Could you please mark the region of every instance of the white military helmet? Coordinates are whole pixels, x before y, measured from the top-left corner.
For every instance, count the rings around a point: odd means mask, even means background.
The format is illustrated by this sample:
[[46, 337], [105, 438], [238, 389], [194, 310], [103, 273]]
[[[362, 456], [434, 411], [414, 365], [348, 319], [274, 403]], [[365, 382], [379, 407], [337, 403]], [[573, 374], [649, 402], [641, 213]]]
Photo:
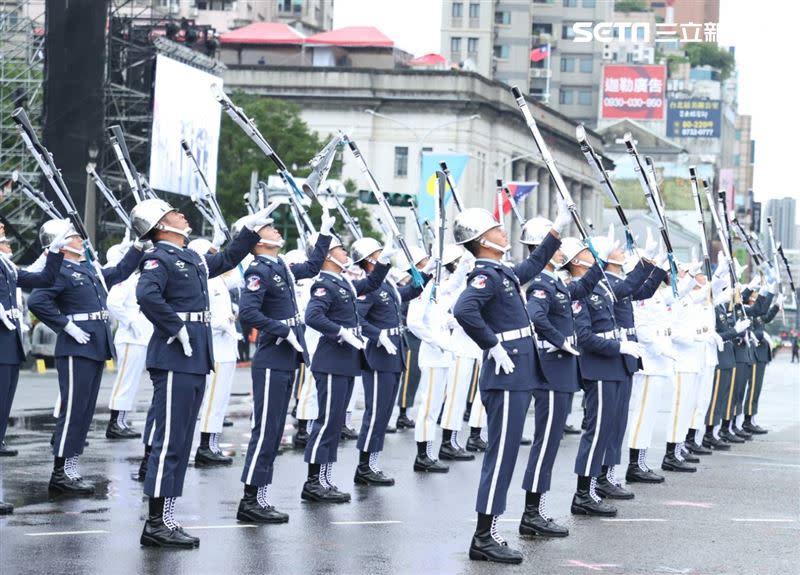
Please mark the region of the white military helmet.
[[70, 237], [79, 235], [72, 224], [68, 219], [54, 219], [46, 222], [42, 225], [39, 231], [39, 240], [43, 249], [47, 249], [58, 236], [65, 235], [65, 237]]
[[445, 266], [454, 262], [464, 255], [464, 250], [461, 246], [454, 244], [446, 244], [443, 249], [442, 262], [441, 264]]
[[198, 238], [191, 241], [187, 244], [187, 248], [202, 256], [206, 255], [210, 250], [213, 246], [212, 242], [204, 238]]
[[560, 267], [564, 267], [583, 251], [588, 249], [585, 243], [577, 238], [573, 237], [567, 237], [562, 239], [560, 249], [564, 257], [564, 260]]
[[[154, 198], [144, 200], [133, 207], [130, 213], [130, 217], [133, 229], [139, 240], [147, 239], [149, 235], [158, 225], [161, 219], [167, 214], [177, 210], [165, 201], [161, 199]], [[185, 230], [179, 230], [170, 228], [165, 225], [160, 228], [169, 231], [174, 231], [186, 236], [192, 231], [189, 227]]]
[[462, 245], [478, 238], [488, 231], [501, 225], [493, 216], [490, 212], [482, 208], [467, 208], [458, 214], [455, 218], [453, 228], [453, 233], [456, 244]]
[[[306, 249], [306, 256], [310, 257], [316, 245], [316, 243], [320, 236], [319, 232], [315, 232], [307, 238]], [[328, 251], [329, 252], [337, 247], [343, 247], [343, 246], [340, 240], [336, 235], [332, 235], [331, 240]]]
[[115, 244], [108, 248], [106, 252], [106, 266], [115, 266], [121, 261], [124, 256], [126, 252], [125, 246], [120, 243], [119, 244]]
[[597, 236], [590, 238], [592, 245], [599, 258], [605, 263], [608, 261], [608, 256], [614, 249], [614, 243], [606, 236]]
[[520, 242], [526, 245], [533, 245], [533, 246], [541, 244], [545, 237], [549, 232], [553, 225], [553, 221], [541, 216], [535, 216], [526, 222], [523, 227]]
[[290, 265], [302, 263], [307, 261], [306, 255], [304, 251], [299, 249], [293, 249], [285, 253], [283, 257], [286, 263]]
[[352, 260], [356, 264], [364, 260], [377, 251], [382, 249], [382, 244], [375, 239], [370, 237], [363, 237], [354, 241], [350, 249], [350, 256]]
[[409, 252], [413, 261], [411, 263], [407, 263], [408, 268], [413, 266], [415, 267], [426, 258], [430, 257], [422, 248], [416, 245], [410, 245], [409, 248]]

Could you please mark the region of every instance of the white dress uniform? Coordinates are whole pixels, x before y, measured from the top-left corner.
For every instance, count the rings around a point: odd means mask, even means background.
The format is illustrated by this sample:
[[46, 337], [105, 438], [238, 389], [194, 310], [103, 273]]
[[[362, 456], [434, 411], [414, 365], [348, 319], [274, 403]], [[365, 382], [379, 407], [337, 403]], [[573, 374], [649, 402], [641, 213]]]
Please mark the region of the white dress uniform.
[[672, 332], [671, 337], [676, 359], [675, 366], [676, 370], [672, 388], [671, 409], [666, 428], [667, 443], [683, 443], [695, 406], [703, 372], [706, 347], [706, 335], [703, 331], [702, 312], [694, 292], [691, 292], [671, 305]]
[[[301, 421], [312, 421], [318, 419], [318, 406], [316, 385], [311, 370], [306, 366], [297, 377], [302, 377], [298, 392], [296, 418]], [[310, 289], [314, 282], [314, 278], [296, 281], [296, 288], [297, 302], [300, 316], [304, 317], [306, 307], [310, 298]], [[319, 332], [306, 325], [304, 336], [308, 357], [312, 359], [321, 336]]]
[[713, 387], [714, 375], [718, 359], [717, 335], [715, 329], [715, 313], [710, 293], [710, 286], [707, 284], [692, 293], [696, 306], [697, 326], [703, 331], [704, 341], [699, 344], [702, 349], [702, 361], [699, 372], [699, 380], [690, 417], [689, 426], [690, 430], [703, 430], [705, 417], [710, 400]]
[[108, 292], [107, 305], [109, 313], [118, 323], [114, 338], [117, 361], [117, 372], [109, 401], [109, 409], [113, 411], [130, 412], [133, 408], [142, 376], [145, 372], [147, 347], [153, 333], [153, 327], [140, 310], [136, 297], [136, 289], [140, 274], [138, 270], [123, 282], [115, 285]]
[[238, 355], [238, 340], [235, 324], [235, 318], [229, 290], [235, 289], [241, 285], [241, 272], [236, 268], [223, 275], [208, 279], [209, 307], [211, 314], [211, 325], [214, 356], [214, 369], [207, 377], [203, 400], [200, 412], [200, 433], [222, 433], [224, 416], [228, 406]]
[[[446, 398], [442, 415], [441, 427], [454, 432], [451, 441], [457, 446], [456, 434], [461, 429], [465, 405], [473, 387], [477, 387], [477, 377], [481, 366], [483, 353], [479, 346], [468, 336], [457, 322], [451, 321], [453, 326], [451, 336], [455, 359], [451, 369], [446, 391]], [[474, 393], [473, 405], [470, 419], [478, 422], [482, 415], [485, 421], [485, 411], [480, 400], [480, 393]], [[452, 300], [456, 300], [466, 285], [465, 280], [454, 295]], [[473, 427], [481, 427], [478, 425], [469, 425]]]
[[432, 442], [436, 435], [436, 422], [443, 403], [451, 366], [454, 364], [454, 355], [448, 350], [453, 349], [447, 311], [455, 301], [451, 296], [464, 281], [460, 278], [461, 274], [451, 274], [442, 282], [438, 289], [436, 302], [430, 302], [430, 291], [434, 285], [430, 281], [420, 296], [410, 302], [407, 320], [409, 330], [421, 340], [418, 362], [421, 373], [420, 388], [420, 402], [415, 429], [415, 442]]
[[629, 416], [628, 443], [631, 449], [645, 450], [650, 447], [653, 429], [663, 390], [671, 384], [674, 374], [674, 351], [671, 338], [671, 316], [666, 300], [671, 298], [671, 287], [662, 285], [650, 299], [634, 302], [634, 315], [638, 341], [644, 348], [642, 359], [643, 368], [634, 374], [630, 406], [631, 412]]

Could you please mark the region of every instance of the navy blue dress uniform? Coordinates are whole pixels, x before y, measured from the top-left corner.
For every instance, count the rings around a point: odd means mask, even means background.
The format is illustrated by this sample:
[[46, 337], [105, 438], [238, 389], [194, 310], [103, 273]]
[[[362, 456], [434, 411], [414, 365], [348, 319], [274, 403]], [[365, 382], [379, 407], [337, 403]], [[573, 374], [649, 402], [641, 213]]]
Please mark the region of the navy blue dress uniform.
[[[405, 347], [405, 369], [401, 376], [401, 383], [397, 400], [399, 412], [396, 424], [397, 429], [415, 428], [415, 422], [407, 416], [407, 410], [414, 405], [417, 391], [421, 378], [421, 372], [418, 361], [421, 340], [409, 330], [405, 330], [403, 336]], [[405, 326], [409, 307], [408, 302], [403, 302], [401, 308], [403, 322]]]
[[[505, 511], [507, 494], [520, 446], [525, 418], [530, 403], [532, 391], [543, 378], [532, 332], [530, 320], [520, 287], [539, 274], [558, 249], [560, 242], [555, 236], [548, 234], [526, 260], [512, 267], [497, 260], [478, 258], [467, 280], [467, 285], [454, 306], [454, 316], [466, 333], [485, 352], [479, 380], [481, 398], [487, 414], [488, 447], [484, 455], [476, 503], [476, 512], [497, 517]], [[496, 362], [487, 352], [499, 342], [515, 364], [513, 372], [496, 374]]]
[[723, 303], [715, 306], [715, 330], [724, 342], [723, 350], [718, 350], [718, 362], [715, 370], [713, 387], [709, 406], [706, 416], [706, 432], [703, 439], [703, 446], [720, 448], [725, 445], [719, 443], [713, 435], [713, 428], [720, 424], [727, 411], [728, 401], [733, 384], [736, 366], [734, 348], [734, 341], [739, 335], [734, 327], [736, 320], [732, 309], [729, 304]]
[[[617, 327], [628, 341], [637, 341], [632, 302], [650, 299], [666, 276], [665, 270], [641, 259], [627, 276], [607, 272], [607, 278], [617, 300], [613, 307]], [[614, 425], [604, 457], [603, 467], [611, 467], [621, 463], [622, 445], [627, 425], [633, 374], [641, 368], [641, 359], [623, 353], [622, 357], [627, 376], [621, 383], [618, 410], [614, 419]], [[605, 472], [599, 481], [600, 493], [605, 492], [609, 496], [629, 498], [619, 486], [614, 483], [609, 484]]]
[[[309, 363], [304, 337], [305, 329], [295, 295], [295, 280], [315, 277], [319, 272], [331, 242], [331, 235], [320, 235], [308, 261], [290, 265], [281, 257], [257, 255], [245, 272], [245, 282], [239, 306], [239, 315], [246, 324], [258, 329], [257, 347], [251, 366], [253, 401], [252, 431], [240, 480], [247, 486], [263, 487], [272, 484], [274, 464], [284, 429], [291, 393], [300, 365]], [[287, 515], [256, 510], [256, 514], [240, 506], [238, 519], [271, 522], [288, 519]], [[299, 352], [285, 340], [291, 330], [304, 351]]]
[[[151, 498], [172, 498], [181, 496], [196, 421], [203, 396], [206, 376], [213, 368], [212, 334], [209, 321], [207, 280], [234, 268], [258, 241], [260, 236], [244, 228], [234, 239], [228, 248], [218, 253], [201, 256], [191, 250], [163, 241], [158, 242], [144, 255], [137, 290], [137, 297], [141, 310], [154, 327], [154, 332], [148, 347], [146, 366], [154, 386], [153, 407], [155, 427], [143, 492]], [[187, 329], [193, 354], [187, 357], [180, 342], [166, 343], [183, 329]]]
[[[729, 432], [724, 435], [720, 432], [721, 437], [735, 443], [743, 440], [752, 439], [752, 435], [736, 427], [736, 416], [742, 413], [742, 406], [745, 390], [752, 373], [755, 362], [755, 346], [751, 339], [752, 333], [749, 329], [733, 340], [735, 362], [732, 387], [730, 388], [722, 425], [723, 429]], [[752, 317], [766, 311], [762, 309], [764, 302], [764, 297], [760, 295], [753, 306], [744, 305], [746, 317], [752, 321]], [[743, 295], [743, 302], [747, 299]]]
[[[363, 351], [341, 340], [339, 334], [342, 328], [360, 337], [360, 328], [356, 302], [358, 296], [372, 292], [380, 288], [389, 270], [389, 264], [378, 264], [365, 278], [352, 281], [336, 273], [323, 270], [311, 288], [311, 294], [305, 316], [306, 324], [322, 334], [310, 364], [316, 385], [319, 410], [318, 418], [314, 421], [305, 450], [304, 460], [312, 466], [320, 465], [320, 485], [336, 490], [330, 481], [332, 465], [337, 459], [338, 445], [347, 405], [352, 393], [355, 377], [361, 374], [366, 362]], [[310, 472], [309, 479], [304, 487], [303, 496], [306, 497], [306, 486], [316, 481]]]
[[[29, 309], [44, 323], [58, 334], [55, 349], [55, 358], [60, 390], [60, 409], [54, 433], [53, 453], [56, 458], [73, 458], [83, 453], [84, 443], [92, 421], [105, 362], [114, 356], [113, 342], [106, 305], [107, 289], [127, 279], [140, 262], [142, 251], [132, 246], [117, 266], [101, 268], [103, 280], [98, 276], [96, 269], [87, 261], [64, 260], [57, 278], [52, 287], [35, 289], [28, 300]], [[64, 330], [70, 321], [90, 335], [89, 342], [81, 344]]]
[[[364, 474], [360, 482], [376, 482], [382, 484], [393, 484], [394, 480], [385, 476], [377, 470], [375, 458], [383, 450], [384, 438], [398, 391], [401, 373], [409, 368], [406, 362], [407, 349], [403, 337], [402, 304], [419, 296], [424, 286], [407, 285], [398, 287], [389, 278], [376, 290], [357, 297], [357, 309], [363, 334], [367, 339], [365, 351], [367, 366], [361, 373], [364, 390], [365, 410], [356, 446], [360, 452], [371, 454], [369, 469], [373, 472]], [[396, 348], [396, 354], [389, 354], [377, 339], [384, 331]]]
[[22, 341], [21, 314], [17, 304], [17, 288], [26, 289], [45, 288], [53, 285], [57, 278], [62, 264], [63, 254], [49, 252], [44, 267], [41, 272], [33, 272], [17, 269], [15, 265], [4, 257], [0, 256], [0, 303], [5, 311], [6, 318], [15, 325], [15, 329], [8, 329], [4, 322], [0, 322], [0, 450], [4, 440], [9, 416], [19, 377], [19, 367], [26, 360]]
[[760, 311], [767, 307], [767, 312], [762, 314], [753, 312], [752, 323], [752, 330], [758, 342], [754, 351], [756, 360], [753, 366], [748, 388], [745, 394], [744, 413], [745, 417], [742, 429], [750, 433], [759, 434], [764, 434], [768, 431], [754, 423], [752, 419], [758, 412], [759, 399], [761, 394], [766, 367], [773, 357], [771, 347], [768, 340], [765, 336], [765, 325], [773, 320], [780, 309], [778, 305], [774, 305], [774, 294], [769, 294]]
[[574, 280], [567, 286], [554, 271], [544, 270], [532, 280], [527, 290], [527, 307], [535, 332], [539, 360], [544, 377], [535, 381], [533, 392], [535, 419], [534, 437], [521, 487], [526, 491], [526, 510], [520, 526], [520, 532], [524, 535], [564, 536], [568, 534], [568, 530], [551, 522], [546, 514], [543, 495], [550, 490], [552, 470], [568, 414], [573, 392], [580, 390], [577, 357], [562, 349], [567, 340], [573, 347], [577, 345], [573, 317], [573, 300], [578, 300], [590, 294], [603, 275], [599, 265], [595, 264], [582, 278]]

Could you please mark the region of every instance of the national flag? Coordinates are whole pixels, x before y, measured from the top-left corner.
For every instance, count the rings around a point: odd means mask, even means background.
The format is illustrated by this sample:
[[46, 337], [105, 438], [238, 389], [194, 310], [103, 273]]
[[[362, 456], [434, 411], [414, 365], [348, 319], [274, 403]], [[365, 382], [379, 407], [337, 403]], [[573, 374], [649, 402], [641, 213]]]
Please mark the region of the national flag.
[[530, 56], [530, 60], [533, 62], [538, 62], [544, 60], [550, 56], [550, 44], [545, 44], [537, 47], [531, 51]]
[[[519, 206], [522, 200], [534, 191], [538, 185], [538, 182], [510, 182], [504, 186], [510, 192], [516, 203]], [[508, 214], [512, 208], [507, 196], [504, 193], [503, 198], [503, 215]], [[493, 212], [495, 219], [500, 220], [496, 201]]]
[[[470, 157], [464, 154], [424, 152], [422, 156], [419, 189], [417, 196], [417, 209], [421, 223], [427, 222], [434, 226], [435, 211], [434, 200], [437, 183], [436, 171], [440, 169], [439, 162], [445, 161], [457, 187]], [[445, 201], [445, 206], [452, 195], [448, 189]]]

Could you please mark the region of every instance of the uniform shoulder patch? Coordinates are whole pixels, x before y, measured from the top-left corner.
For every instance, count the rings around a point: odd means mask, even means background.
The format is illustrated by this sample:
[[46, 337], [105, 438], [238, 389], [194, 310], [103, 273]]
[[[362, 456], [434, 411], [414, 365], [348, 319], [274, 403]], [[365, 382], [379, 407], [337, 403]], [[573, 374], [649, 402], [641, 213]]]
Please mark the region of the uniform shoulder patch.
[[470, 281], [470, 286], [477, 289], [481, 289], [485, 288], [487, 279], [488, 279], [486, 275], [482, 274], [478, 274], [472, 278], [471, 283]]
[[547, 298], [547, 294], [544, 290], [538, 289], [537, 290], [533, 290], [532, 295], [534, 297], [540, 299], [545, 299]]
[[579, 301], [578, 302], [577, 300], [572, 302], [572, 310], [573, 314], [577, 314], [581, 311], [582, 307]]
[[155, 251], [155, 246], [153, 246], [145, 250], [145, 253], [150, 253]]
[[144, 262], [143, 269], [146, 270], [150, 270], [155, 269], [159, 267], [159, 261], [156, 259], [149, 259]]
[[260, 287], [260, 283], [261, 279], [258, 275], [251, 275], [247, 277], [246, 286], [249, 291], [257, 291]]
[[327, 289], [324, 287], [318, 287], [313, 291], [313, 296], [320, 297], [325, 296], [327, 293]]

